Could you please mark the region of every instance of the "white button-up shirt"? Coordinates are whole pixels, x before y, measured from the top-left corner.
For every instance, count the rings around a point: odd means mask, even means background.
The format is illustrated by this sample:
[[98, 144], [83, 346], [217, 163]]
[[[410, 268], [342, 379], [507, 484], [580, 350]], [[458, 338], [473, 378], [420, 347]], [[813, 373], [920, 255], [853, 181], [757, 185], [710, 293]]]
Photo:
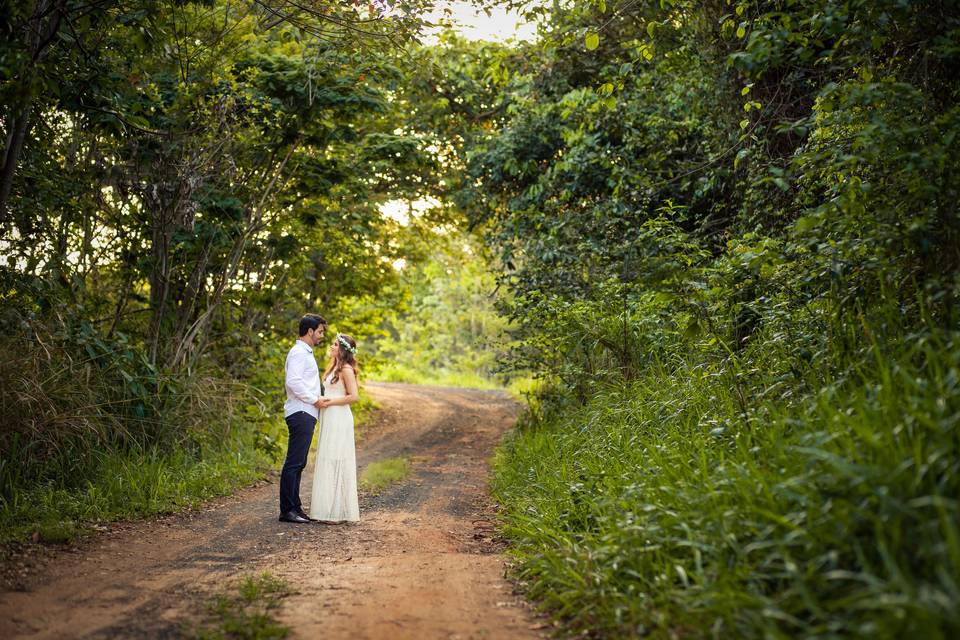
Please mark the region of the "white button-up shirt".
[[284, 407], [285, 417], [302, 410], [316, 418], [319, 412], [314, 404], [321, 395], [321, 385], [319, 368], [313, 354], [313, 349], [302, 340], [298, 339], [287, 355], [285, 366], [285, 386], [287, 397]]

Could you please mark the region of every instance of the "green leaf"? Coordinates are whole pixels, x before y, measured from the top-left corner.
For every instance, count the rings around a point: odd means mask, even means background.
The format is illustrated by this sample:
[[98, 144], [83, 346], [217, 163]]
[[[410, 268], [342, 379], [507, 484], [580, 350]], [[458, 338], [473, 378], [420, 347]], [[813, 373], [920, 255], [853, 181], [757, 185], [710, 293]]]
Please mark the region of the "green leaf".
[[794, 229], [800, 232], [804, 232], [814, 228], [818, 225], [818, 219], [814, 216], [803, 216], [794, 223]]
[[746, 29], [744, 24], [742, 22], [738, 27], [736, 33], [737, 38], [741, 39], [745, 37], [746, 33]]
[[599, 45], [599, 35], [595, 32], [587, 32], [585, 39], [585, 46], [588, 51], [595, 50]]
[[741, 149], [737, 154], [734, 160], [734, 171], [738, 168], [741, 161], [749, 155], [749, 149]]

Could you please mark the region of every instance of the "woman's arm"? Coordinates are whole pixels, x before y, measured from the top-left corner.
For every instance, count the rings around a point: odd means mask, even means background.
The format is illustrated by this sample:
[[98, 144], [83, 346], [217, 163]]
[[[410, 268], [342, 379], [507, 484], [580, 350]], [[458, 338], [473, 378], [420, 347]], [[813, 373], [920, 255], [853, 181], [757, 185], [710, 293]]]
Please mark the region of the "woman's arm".
[[341, 370], [340, 375], [344, 383], [346, 395], [340, 398], [331, 398], [325, 406], [342, 405], [349, 405], [357, 402], [359, 398], [357, 382], [355, 373], [352, 367], [348, 366], [344, 366]]

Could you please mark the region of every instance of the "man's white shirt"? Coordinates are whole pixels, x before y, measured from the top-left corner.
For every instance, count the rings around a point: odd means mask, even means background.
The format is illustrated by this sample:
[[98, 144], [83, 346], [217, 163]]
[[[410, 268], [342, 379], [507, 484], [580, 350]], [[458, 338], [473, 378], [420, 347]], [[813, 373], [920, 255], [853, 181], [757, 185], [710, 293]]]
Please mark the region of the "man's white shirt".
[[285, 386], [287, 399], [284, 405], [285, 417], [302, 410], [316, 418], [319, 412], [314, 404], [321, 396], [321, 385], [319, 368], [313, 354], [313, 349], [302, 340], [298, 339], [287, 355], [285, 366]]

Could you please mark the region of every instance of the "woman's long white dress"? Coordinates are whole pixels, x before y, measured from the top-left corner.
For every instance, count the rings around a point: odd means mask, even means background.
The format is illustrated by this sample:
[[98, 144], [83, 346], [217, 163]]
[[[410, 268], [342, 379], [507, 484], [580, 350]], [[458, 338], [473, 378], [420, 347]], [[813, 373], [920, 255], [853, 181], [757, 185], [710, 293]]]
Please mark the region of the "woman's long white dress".
[[[314, 519], [332, 521], [359, 521], [357, 486], [357, 473], [353, 416], [349, 405], [333, 405], [321, 411], [320, 431], [313, 482], [309, 515]], [[342, 378], [333, 384], [329, 377], [324, 380], [327, 398], [345, 397], [346, 392]]]

